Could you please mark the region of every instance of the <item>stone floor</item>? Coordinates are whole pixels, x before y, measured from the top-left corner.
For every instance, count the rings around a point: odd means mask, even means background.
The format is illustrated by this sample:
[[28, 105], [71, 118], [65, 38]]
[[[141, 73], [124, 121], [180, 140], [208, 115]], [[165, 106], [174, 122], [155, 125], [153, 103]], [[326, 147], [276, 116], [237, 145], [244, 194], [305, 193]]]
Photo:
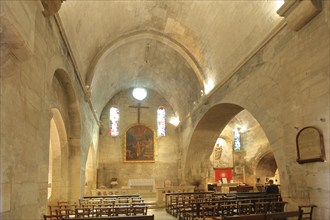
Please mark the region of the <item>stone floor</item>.
[[174, 217], [166, 212], [164, 208], [160, 208], [158, 209], [148, 209], [148, 214], [152, 215], [153, 213], [155, 218], [155, 220], [169, 220], [178, 219]]

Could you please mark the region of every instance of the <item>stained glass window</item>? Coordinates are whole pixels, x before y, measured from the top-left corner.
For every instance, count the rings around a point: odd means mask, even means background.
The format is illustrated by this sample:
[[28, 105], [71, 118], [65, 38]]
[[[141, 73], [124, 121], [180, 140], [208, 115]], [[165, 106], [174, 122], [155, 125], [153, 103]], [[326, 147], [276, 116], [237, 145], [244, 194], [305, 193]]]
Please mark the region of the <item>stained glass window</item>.
[[158, 137], [165, 136], [166, 134], [166, 111], [164, 107], [162, 106], [160, 106], [157, 111], [157, 131]]
[[235, 128], [234, 131], [234, 151], [240, 151], [241, 149], [241, 145], [240, 134], [240, 130], [239, 128]]
[[119, 134], [119, 108], [118, 106], [114, 106], [110, 108], [110, 132], [109, 132], [111, 136], [118, 136]]

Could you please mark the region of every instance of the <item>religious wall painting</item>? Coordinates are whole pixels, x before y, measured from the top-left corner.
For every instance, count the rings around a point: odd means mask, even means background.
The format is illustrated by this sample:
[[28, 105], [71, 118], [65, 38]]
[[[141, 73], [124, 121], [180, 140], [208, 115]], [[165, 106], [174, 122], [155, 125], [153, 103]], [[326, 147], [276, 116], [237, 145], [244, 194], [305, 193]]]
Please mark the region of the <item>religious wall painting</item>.
[[213, 166], [215, 169], [224, 168], [232, 168], [233, 166], [233, 150], [231, 144], [228, 144], [224, 139], [220, 138], [219, 138], [216, 143], [213, 154], [214, 155], [213, 162]]
[[155, 160], [155, 144], [154, 139], [155, 135], [154, 131], [150, 128], [146, 126], [141, 124], [136, 124], [138, 125], [134, 125], [127, 130], [125, 134], [124, 153], [124, 162], [154, 162]]

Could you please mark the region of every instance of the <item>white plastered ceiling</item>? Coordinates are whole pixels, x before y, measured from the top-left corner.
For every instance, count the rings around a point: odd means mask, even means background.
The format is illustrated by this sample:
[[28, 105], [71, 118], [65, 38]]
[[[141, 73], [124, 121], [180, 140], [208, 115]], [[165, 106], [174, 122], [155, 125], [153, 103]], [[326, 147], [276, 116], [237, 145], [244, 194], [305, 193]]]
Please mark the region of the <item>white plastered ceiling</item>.
[[276, 13], [278, 1], [257, 0], [235, 1], [206, 1], [198, 0], [176, 1], [123, 1], [119, 0], [99, 1], [82, 1], [68, 0], [63, 3], [59, 13], [62, 22], [85, 85], [90, 87], [92, 104], [99, 116], [107, 102], [116, 94], [122, 90], [137, 86], [142, 86], [157, 92], [167, 99], [177, 114], [181, 117], [185, 117], [198, 101], [205, 84], [213, 81], [215, 86], [220, 83], [233, 73], [234, 69], [256, 48], [279, 23], [281, 19]]

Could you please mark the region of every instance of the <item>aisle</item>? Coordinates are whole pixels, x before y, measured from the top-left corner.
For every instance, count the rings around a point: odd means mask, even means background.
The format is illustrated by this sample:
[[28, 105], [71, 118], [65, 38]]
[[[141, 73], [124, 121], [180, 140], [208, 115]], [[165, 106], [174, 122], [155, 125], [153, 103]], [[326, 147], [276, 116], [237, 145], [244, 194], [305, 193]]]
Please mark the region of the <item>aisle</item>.
[[178, 219], [174, 217], [166, 212], [164, 208], [159, 208], [161, 209], [148, 209], [148, 214], [154, 214], [155, 218], [153, 219], [158, 220], [169, 220]]

